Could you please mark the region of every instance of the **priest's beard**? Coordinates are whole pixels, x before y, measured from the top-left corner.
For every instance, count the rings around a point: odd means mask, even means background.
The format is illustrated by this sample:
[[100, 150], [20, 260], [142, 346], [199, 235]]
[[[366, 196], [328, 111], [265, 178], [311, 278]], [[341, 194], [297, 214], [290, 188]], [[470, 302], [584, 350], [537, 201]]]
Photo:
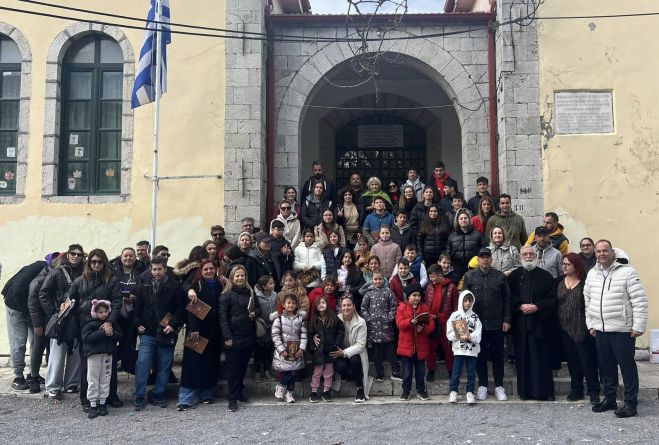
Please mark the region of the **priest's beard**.
[[538, 260], [536, 257], [535, 259], [528, 261], [530, 260], [523, 260], [522, 258], [521, 262], [522, 266], [525, 270], [530, 271], [534, 269], [538, 266]]

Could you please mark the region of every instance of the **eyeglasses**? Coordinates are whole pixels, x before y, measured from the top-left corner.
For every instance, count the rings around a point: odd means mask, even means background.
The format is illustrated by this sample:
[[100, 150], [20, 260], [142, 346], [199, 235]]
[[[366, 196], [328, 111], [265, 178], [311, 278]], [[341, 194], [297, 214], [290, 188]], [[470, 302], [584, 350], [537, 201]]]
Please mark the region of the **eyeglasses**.
[[569, 267], [573, 265], [570, 263], [562, 263], [562, 267]]
[[73, 257], [83, 257], [84, 255], [83, 253], [77, 252], [68, 252], [68, 256], [69, 255]]
[[92, 260], [89, 262], [93, 265], [102, 265], [103, 263], [103, 261], [101, 260]]
[[168, 258], [172, 255], [170, 253], [166, 253], [163, 252], [159, 253], [160, 258], [161, 257]]
[[580, 248], [592, 247], [593, 245], [589, 243], [585, 244], [580, 244]]

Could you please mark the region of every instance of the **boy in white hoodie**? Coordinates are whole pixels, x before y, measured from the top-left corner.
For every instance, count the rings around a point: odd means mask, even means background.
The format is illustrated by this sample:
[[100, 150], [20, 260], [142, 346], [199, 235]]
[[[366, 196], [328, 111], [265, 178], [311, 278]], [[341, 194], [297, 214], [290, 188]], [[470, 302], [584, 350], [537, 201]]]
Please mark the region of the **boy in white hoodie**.
[[[450, 384], [449, 403], [456, 403], [460, 376], [463, 366], [466, 366], [467, 379], [466, 390], [467, 404], [474, 404], [475, 374], [477, 359], [480, 349], [482, 325], [477, 315], [473, 312], [472, 308], [475, 302], [475, 296], [469, 291], [465, 290], [459, 295], [458, 310], [452, 313], [446, 325], [446, 331], [447, 339], [452, 342], [452, 349], [454, 356], [454, 362]], [[460, 334], [460, 328], [465, 330]]]

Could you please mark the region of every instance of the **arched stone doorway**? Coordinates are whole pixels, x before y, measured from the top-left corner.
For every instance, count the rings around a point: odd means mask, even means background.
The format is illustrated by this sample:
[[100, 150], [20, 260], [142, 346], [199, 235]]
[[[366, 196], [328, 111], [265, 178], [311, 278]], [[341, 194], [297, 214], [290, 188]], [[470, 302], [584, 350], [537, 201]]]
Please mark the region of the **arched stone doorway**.
[[[477, 176], [489, 171], [489, 161], [487, 108], [481, 91], [482, 85], [476, 84], [463, 66], [450, 60], [438, 64], [438, 57], [421, 60], [402, 53], [392, 54], [392, 62], [384, 62], [380, 68], [376, 81], [365, 82], [352, 72], [348, 57], [324, 71], [315, 59], [323, 55], [322, 51], [306, 59], [306, 63], [291, 76], [278, 82], [275, 159], [278, 166], [275, 170], [275, 196], [288, 185], [301, 185], [310, 174], [312, 161], [317, 160], [323, 162], [327, 176], [337, 180], [337, 187], [344, 185], [344, 166], [337, 166], [337, 147], [337, 134], [345, 126], [360, 119], [372, 119], [363, 125], [392, 125], [383, 130], [391, 132], [390, 138], [402, 138], [405, 142], [398, 147], [353, 147], [357, 158], [368, 159], [375, 148], [378, 168], [384, 170], [382, 156], [392, 156], [396, 178], [384, 176], [383, 180], [405, 180], [399, 173], [410, 165], [414, 165], [421, 170], [424, 182], [432, 171], [433, 164], [439, 160], [443, 161], [451, 175], [458, 180], [460, 187], [473, 185]], [[395, 124], [388, 124], [386, 119], [401, 119], [408, 123], [408, 132], [423, 134], [423, 141], [414, 143], [403, 134], [396, 136]], [[376, 134], [378, 130], [365, 128], [366, 133]], [[354, 167], [360, 168], [359, 161]]]

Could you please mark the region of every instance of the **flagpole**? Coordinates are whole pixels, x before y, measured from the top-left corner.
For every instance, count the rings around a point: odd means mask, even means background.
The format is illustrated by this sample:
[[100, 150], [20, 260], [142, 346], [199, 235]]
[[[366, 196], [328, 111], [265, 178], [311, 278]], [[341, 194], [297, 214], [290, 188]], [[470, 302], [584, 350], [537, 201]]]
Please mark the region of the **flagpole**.
[[155, 19], [156, 23], [155, 42], [156, 71], [155, 90], [155, 110], [154, 121], [153, 144], [153, 163], [152, 186], [151, 230], [151, 236], [150, 240], [152, 250], [156, 244], [157, 208], [158, 182], [158, 160], [159, 138], [160, 116], [161, 76], [161, 23], [161, 0], [155, 0]]

